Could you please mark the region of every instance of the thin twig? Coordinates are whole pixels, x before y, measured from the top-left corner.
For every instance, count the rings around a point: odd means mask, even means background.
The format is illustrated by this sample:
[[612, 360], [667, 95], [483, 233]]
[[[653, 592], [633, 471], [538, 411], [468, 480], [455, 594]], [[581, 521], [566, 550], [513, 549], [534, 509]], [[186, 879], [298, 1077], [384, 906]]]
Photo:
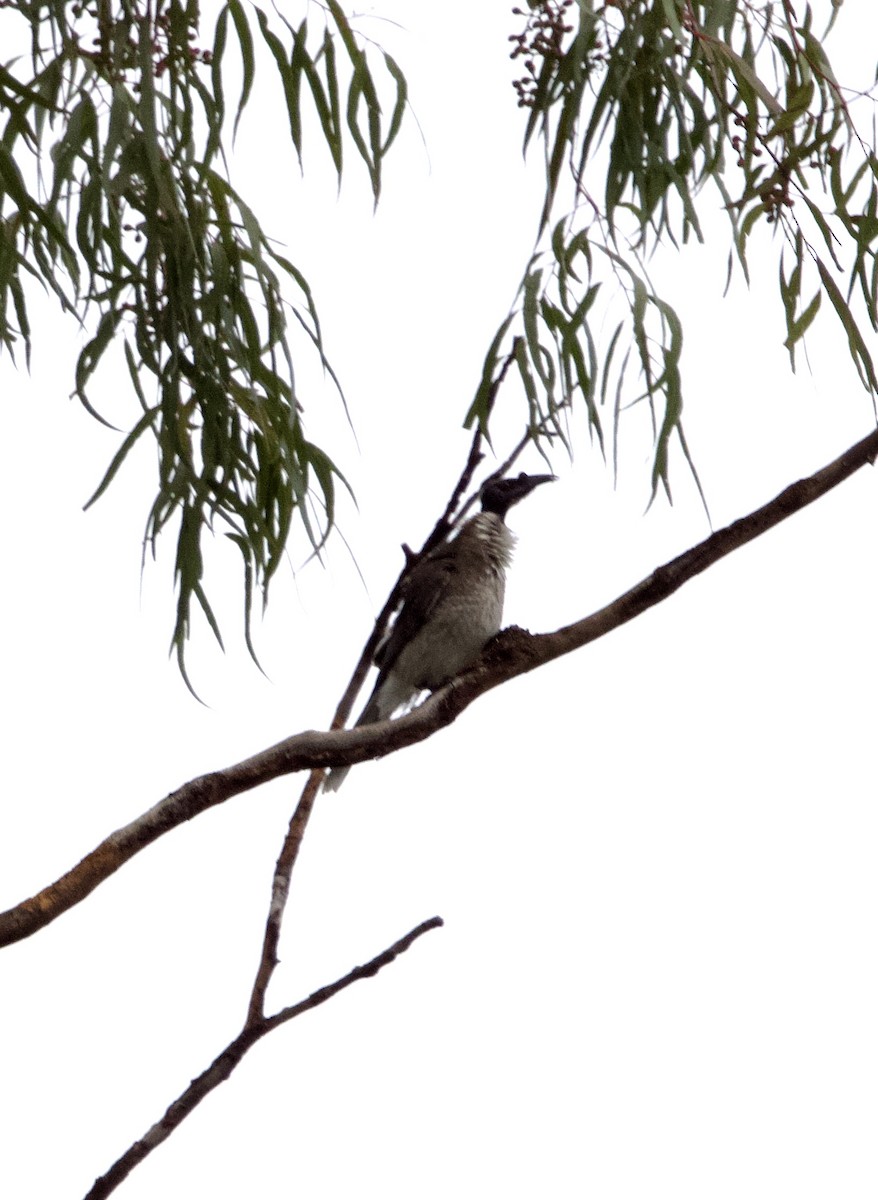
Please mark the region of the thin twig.
[[265, 1018], [265, 996], [278, 961], [277, 952], [284, 913], [288, 899], [292, 873], [323, 778], [323, 771], [317, 770], [310, 773], [292, 817], [274, 871], [271, 895], [259, 963], [248, 1007], [247, 1026], [258, 1025]]
[[180, 1095], [168, 1108], [162, 1118], [125, 1152], [94, 1184], [84, 1200], [105, 1200], [124, 1180], [132, 1170], [169, 1137], [202, 1100], [229, 1077], [255, 1043], [281, 1025], [324, 1003], [354, 983], [373, 976], [407, 950], [418, 939], [431, 930], [442, 926], [443, 920], [437, 916], [422, 923], [364, 965], [356, 967], [343, 977], [313, 993], [303, 1001], [283, 1009], [273, 1016], [248, 1025]]

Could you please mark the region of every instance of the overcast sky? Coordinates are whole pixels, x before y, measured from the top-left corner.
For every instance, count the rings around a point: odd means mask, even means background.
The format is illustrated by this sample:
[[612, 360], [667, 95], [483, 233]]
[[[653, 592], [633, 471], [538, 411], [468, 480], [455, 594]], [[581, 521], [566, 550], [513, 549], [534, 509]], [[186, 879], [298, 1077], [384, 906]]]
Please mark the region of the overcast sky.
[[[421, 920], [439, 913], [447, 922], [386, 971], [270, 1037], [118, 1191], [125, 1200], [254, 1197], [580, 1197], [591, 1200], [872, 1198], [876, 1195], [878, 830], [874, 773], [878, 482], [869, 469], [603, 641], [485, 697], [430, 742], [352, 772], [341, 793], [321, 799], [295, 876], [270, 1006], [289, 1004], [374, 955]], [[256, 639], [268, 679], [251, 666], [236, 637], [241, 591], [232, 558], [212, 563], [229, 650], [223, 657], [203, 630], [192, 645], [192, 672], [207, 706], [193, 701], [166, 655], [172, 620], [171, 547], [140, 577], [140, 537], [151, 493], [151, 455], [140, 454], [95, 509], [81, 512], [117, 442], [68, 398], [75, 334], [44, 309], [30, 376], [0, 363], [4, 408], [4, 802], [0, 816], [0, 907], [9, 907], [54, 879], [104, 838], [193, 775], [229, 764], [300, 729], [325, 726], [401, 560], [400, 542], [419, 543], [445, 502], [469, 443], [460, 426], [492, 334], [507, 311], [533, 236], [540, 181], [520, 163], [521, 118], [508, 83], [508, 5], [491, 1], [450, 18], [447, 7], [391, 5], [407, 28], [367, 27], [390, 44], [407, 73], [424, 141], [411, 122], [388, 166], [385, 196], [374, 217], [355, 164], [339, 200], [318, 140], [306, 148], [306, 185], [265, 146], [277, 114], [268, 106], [244, 128], [239, 160], [259, 187], [262, 215], [312, 282], [351, 408], [356, 440], [331, 393], [305, 373], [308, 433], [331, 444], [359, 499], [341, 509], [342, 532], [319, 567], [293, 552]], [[290, 778], [234, 800], [163, 838], [46, 931], [1, 953], [0, 1195], [21, 1200], [79, 1197], [239, 1030], [255, 971], [274, 861], [300, 782]], [[684, 314], [688, 436], [717, 528], [824, 464], [874, 427], [874, 414], [827, 314], [790, 377], [773, 261], [722, 299], [726, 252], [720, 245], [656, 263], [657, 283]], [[580, 413], [575, 461], [509, 517], [519, 542], [507, 592], [506, 621], [546, 631], [587, 614], [711, 531], [682, 461], [674, 464], [675, 504], [646, 507], [648, 452], [636, 436], [623, 449], [620, 488], [588, 441]], [[851, 57], [872, 6], [849, 0], [841, 16]], [[130, 413], [123, 376], [106, 385], [105, 404]]]

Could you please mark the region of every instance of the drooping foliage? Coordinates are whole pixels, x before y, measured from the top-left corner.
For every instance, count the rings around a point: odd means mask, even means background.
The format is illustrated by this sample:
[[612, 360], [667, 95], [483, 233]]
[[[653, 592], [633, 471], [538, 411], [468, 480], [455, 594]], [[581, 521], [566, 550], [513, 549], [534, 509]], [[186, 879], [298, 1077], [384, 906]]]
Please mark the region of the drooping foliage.
[[[309, 282], [264, 230], [250, 202], [230, 180], [223, 148], [252, 96], [260, 44], [265, 68], [275, 70], [287, 118], [289, 154], [303, 158], [303, 117], [315, 117], [340, 180], [351, 147], [366, 165], [375, 199], [380, 195], [383, 160], [400, 126], [407, 94], [401, 71], [387, 54], [366, 55], [337, 0], [328, 0], [319, 28], [231, 0], [216, 11], [209, 41], [196, 0], [101, 0], [72, 6], [64, 0], [22, 2], [4, 15], [4, 46], [20, 44], [21, 54], [0, 66], [0, 341], [9, 352], [32, 350], [27, 283], [36, 280], [91, 332], [75, 367], [74, 393], [94, 414], [90, 386], [110, 347], [121, 348], [142, 414], [122, 443], [94, 497], [104, 492], [134, 444], [151, 434], [157, 448], [158, 486], [145, 529], [148, 548], [168, 526], [176, 530], [177, 610], [173, 641], [182, 667], [194, 600], [220, 635], [204, 585], [203, 544], [206, 532], [220, 529], [240, 548], [249, 614], [255, 588], [268, 588], [297, 515], [317, 548], [332, 525], [337, 469], [329, 454], [306, 438], [295, 380], [294, 360], [310, 349], [331, 373]], [[232, 114], [226, 97], [230, 75], [239, 81]], [[392, 98], [384, 112], [378, 85]]]
[[[30, 355], [29, 289], [36, 281], [89, 331], [72, 380], [74, 392], [93, 413], [92, 380], [108, 356], [122, 354], [141, 414], [125, 437], [95, 496], [102, 495], [135, 443], [154, 438], [159, 471], [145, 531], [147, 548], [168, 528], [176, 532], [177, 609], [172, 643], [182, 664], [194, 601], [220, 637], [205, 583], [204, 535], [225, 532], [242, 553], [247, 615], [276, 572], [297, 517], [316, 549], [333, 526], [335, 487], [342, 478], [331, 453], [307, 439], [294, 367], [309, 352], [330, 372], [313, 292], [294, 259], [262, 226], [253, 197], [229, 177], [227, 149], [258, 82], [273, 77], [279, 113], [271, 151], [301, 161], [312, 131], [322, 137], [339, 180], [350, 156], [363, 162], [377, 203], [384, 161], [404, 118], [408, 88], [397, 62], [360, 34], [337, 0], [276, 8], [230, 0], [203, 14], [194, 0], [17, 0], [3, 5], [0, 77], [0, 346]], [[528, 0], [498, 32], [522, 70], [508, 98], [523, 111], [525, 148], [544, 164], [545, 190], [535, 253], [524, 269], [518, 294], [492, 341], [467, 420], [487, 428], [507, 383], [517, 374], [526, 400], [526, 430], [545, 453], [570, 442], [569, 412], [582, 403], [594, 438], [616, 461], [627, 409], [648, 409], [653, 435], [652, 490], [669, 489], [670, 453], [675, 439], [690, 458], [683, 433], [683, 325], [651, 280], [647, 264], [659, 245], [684, 251], [717, 211], [727, 219], [729, 270], [747, 272], [751, 244], [775, 254], [790, 359], [821, 310], [841, 321], [859, 378], [873, 396], [878, 386], [869, 340], [878, 327], [878, 166], [874, 145], [859, 133], [873, 98], [846, 91], [833, 74], [824, 42], [841, 4], [796, 5], [790, 0]]]
[[622, 409], [648, 403], [654, 435], [653, 488], [669, 488], [669, 449], [675, 437], [689, 458], [683, 433], [682, 324], [651, 283], [646, 265], [659, 244], [685, 250], [685, 242], [702, 237], [707, 214], [721, 210], [728, 220], [729, 272], [737, 267], [748, 277], [748, 248], [756, 232], [771, 226], [772, 240], [760, 236], [760, 252], [776, 255], [787, 348], [795, 368], [795, 349], [823, 306], [841, 321], [860, 380], [874, 398], [878, 383], [868, 337], [878, 329], [878, 163], [874, 146], [859, 133], [854, 118], [874, 117], [874, 97], [845, 89], [836, 79], [823, 44], [841, 5], [821, 5], [828, 28], [818, 38], [812, 7], [785, 0], [617, 0], [601, 5], [584, 0], [531, 0], [527, 8], [514, 10], [522, 28], [511, 36], [513, 57], [524, 65], [515, 89], [526, 118], [525, 146], [540, 145], [545, 166], [545, 195], [538, 248], [523, 276], [516, 302], [490, 349], [469, 419], [484, 421], [499, 367], [511, 355], [521, 376], [535, 435], [567, 439], [565, 413], [577, 399], [584, 401], [592, 430], [604, 447], [611, 438], [616, 458]]

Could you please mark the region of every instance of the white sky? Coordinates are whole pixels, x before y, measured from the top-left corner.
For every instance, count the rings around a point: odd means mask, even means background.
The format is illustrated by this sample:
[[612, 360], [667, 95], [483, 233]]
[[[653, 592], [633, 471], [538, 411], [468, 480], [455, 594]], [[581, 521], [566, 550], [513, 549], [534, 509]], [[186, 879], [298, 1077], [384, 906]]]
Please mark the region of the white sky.
[[[585, 651], [490, 694], [431, 742], [353, 772], [339, 795], [321, 799], [296, 873], [271, 1003], [278, 1007], [345, 973], [436, 912], [447, 921], [389, 969], [269, 1038], [118, 1191], [124, 1198], [252, 1197], [587, 1197], [591, 1200], [874, 1197], [878, 994], [874, 718], [877, 480], [869, 471], [710, 571], [657, 609]], [[232, 762], [300, 729], [324, 726], [400, 561], [399, 543], [422, 538], [455, 480], [468, 439], [459, 429], [490, 337], [507, 309], [531, 239], [539, 181], [523, 173], [507, 55], [508, 5], [492, 2], [449, 20], [447, 8], [397, 5], [409, 32], [377, 28], [406, 69], [430, 158], [412, 124], [392, 159], [378, 216], [372, 217], [361, 177], [338, 201], [316, 138], [306, 149], [307, 192], [266, 148], [266, 115], [245, 125], [240, 154], [248, 172], [263, 171], [263, 215], [312, 282], [354, 416], [359, 452], [328, 391], [308, 397], [308, 431], [332, 444], [359, 497], [341, 516], [368, 590], [337, 539], [326, 561], [280, 577], [258, 640], [269, 681], [250, 666], [234, 635], [239, 596], [233, 561], [217, 561], [229, 652], [224, 658], [199, 634], [191, 663], [208, 708], [194, 703], [165, 657], [171, 621], [169, 554], [140, 581], [139, 538], [149, 498], [150, 455], [142, 454], [95, 509], [80, 511], [117, 443], [70, 401], [64, 330], [53, 320], [38, 332], [32, 376], [2, 368], [6, 585], [3, 591], [6, 787], [0, 827], [0, 907], [10, 906], [60, 875], [103, 837], [194, 775]], [[234, 800], [161, 840], [53, 926], [0, 954], [2, 1051], [0, 1195], [21, 1200], [80, 1196], [240, 1028], [260, 944], [272, 866], [299, 785], [290, 779]], [[725, 252], [690, 249], [657, 279], [685, 314], [688, 433], [717, 527], [747, 512], [869, 431], [875, 420], [828, 317], [808, 343], [812, 370], [789, 377], [772, 261], [759, 288], [722, 299]], [[510, 517], [520, 541], [508, 588], [506, 621], [545, 631], [588, 613], [709, 532], [682, 463], [676, 465], [676, 505], [644, 512], [646, 458], [632, 442], [619, 491], [582, 437], [574, 465]], [[871, 9], [853, 0], [841, 16], [855, 36]]]

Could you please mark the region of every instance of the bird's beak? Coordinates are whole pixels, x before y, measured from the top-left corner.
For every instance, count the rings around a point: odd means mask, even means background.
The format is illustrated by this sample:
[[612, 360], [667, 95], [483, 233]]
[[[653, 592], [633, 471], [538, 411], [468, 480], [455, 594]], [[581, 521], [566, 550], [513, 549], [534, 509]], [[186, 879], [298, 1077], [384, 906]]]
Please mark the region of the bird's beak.
[[528, 475], [522, 472], [516, 481], [519, 485], [520, 489], [516, 489], [516, 500], [519, 500], [530, 494], [536, 487], [544, 483], [555, 481], [557, 477], [551, 474]]

